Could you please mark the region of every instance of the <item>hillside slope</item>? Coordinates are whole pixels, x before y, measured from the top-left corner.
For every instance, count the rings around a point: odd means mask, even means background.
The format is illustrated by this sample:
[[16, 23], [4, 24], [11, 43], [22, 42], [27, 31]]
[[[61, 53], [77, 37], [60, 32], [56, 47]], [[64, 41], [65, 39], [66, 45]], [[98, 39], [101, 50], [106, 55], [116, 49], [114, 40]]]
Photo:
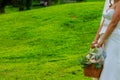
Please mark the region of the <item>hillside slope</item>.
[[10, 14], [0, 15], [0, 80], [91, 80], [83, 76], [83, 72], [80, 66], [79, 67], [78, 59], [83, 55], [87, 54], [87, 52], [89, 48], [90, 43], [94, 37], [97, 29], [99, 25], [103, 6], [103, 2], [88, 2], [84, 3], [81, 3], [69, 4], [54, 6], [29, 11], [12, 13]]

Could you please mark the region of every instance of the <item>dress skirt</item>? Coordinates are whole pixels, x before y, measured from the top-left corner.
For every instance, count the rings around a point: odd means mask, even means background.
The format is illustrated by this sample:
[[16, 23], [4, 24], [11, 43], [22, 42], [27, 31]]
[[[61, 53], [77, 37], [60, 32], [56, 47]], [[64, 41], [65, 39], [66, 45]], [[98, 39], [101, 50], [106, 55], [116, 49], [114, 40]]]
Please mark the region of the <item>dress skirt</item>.
[[104, 48], [105, 54], [106, 52], [106, 57], [104, 63], [103, 70], [100, 77], [100, 80], [120, 80], [120, 34], [114, 33], [112, 33], [106, 42]]

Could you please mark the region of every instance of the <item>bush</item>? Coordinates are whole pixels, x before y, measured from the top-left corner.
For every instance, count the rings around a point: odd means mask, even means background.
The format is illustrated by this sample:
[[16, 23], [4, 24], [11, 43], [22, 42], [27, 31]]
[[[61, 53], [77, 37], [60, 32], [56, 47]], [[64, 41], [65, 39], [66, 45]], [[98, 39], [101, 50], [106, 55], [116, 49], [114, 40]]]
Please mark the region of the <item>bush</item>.
[[58, 4], [60, 0], [52, 0], [52, 4]]

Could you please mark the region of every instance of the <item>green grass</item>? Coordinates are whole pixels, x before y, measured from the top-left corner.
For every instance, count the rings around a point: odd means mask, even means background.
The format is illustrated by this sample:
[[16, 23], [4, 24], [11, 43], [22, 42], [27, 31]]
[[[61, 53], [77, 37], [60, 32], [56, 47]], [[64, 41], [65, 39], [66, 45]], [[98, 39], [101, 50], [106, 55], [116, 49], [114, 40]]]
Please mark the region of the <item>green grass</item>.
[[83, 70], [80, 66], [78, 60], [80, 58], [84, 55], [86, 55], [89, 49], [90, 44], [94, 37], [99, 25], [101, 17], [103, 2], [87, 2], [85, 3], [81, 3], [67, 4], [55, 6], [48, 7], [40, 9], [36, 9], [28, 11], [21, 12], [17, 12], [1, 15], [0, 16], [0, 80], [91, 80], [90, 78], [86, 78], [83, 74]]

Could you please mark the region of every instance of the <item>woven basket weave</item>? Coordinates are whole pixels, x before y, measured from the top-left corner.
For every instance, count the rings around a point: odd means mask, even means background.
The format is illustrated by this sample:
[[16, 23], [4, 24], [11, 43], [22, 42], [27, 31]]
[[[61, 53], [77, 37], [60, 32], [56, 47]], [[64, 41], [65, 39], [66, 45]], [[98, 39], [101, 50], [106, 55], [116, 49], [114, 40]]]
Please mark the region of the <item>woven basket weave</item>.
[[84, 68], [84, 75], [88, 77], [90, 77], [99, 78], [102, 70], [103, 69], [103, 65], [101, 68], [95, 68], [94, 64], [92, 64]]

